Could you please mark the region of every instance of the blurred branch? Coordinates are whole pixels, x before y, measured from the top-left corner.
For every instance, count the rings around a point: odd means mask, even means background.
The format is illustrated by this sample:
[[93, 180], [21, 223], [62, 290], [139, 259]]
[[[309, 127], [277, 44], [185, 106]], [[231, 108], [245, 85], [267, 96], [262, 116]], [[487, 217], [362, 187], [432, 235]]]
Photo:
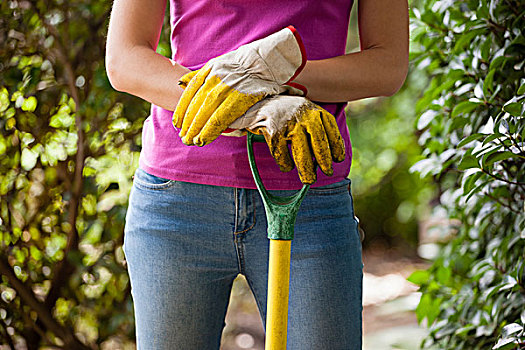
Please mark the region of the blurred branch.
[[[78, 249], [78, 233], [76, 227], [76, 223], [83, 184], [83, 176], [82, 176], [85, 158], [83, 120], [78, 110], [81, 103], [78, 90], [75, 84], [75, 77], [74, 68], [68, 58], [67, 53], [63, 46], [69, 43], [63, 43], [57, 29], [46, 22], [44, 17], [37, 7], [33, 5], [33, 8], [39, 17], [42, 23], [49, 32], [55, 39], [56, 48], [52, 51], [63, 66], [65, 71], [65, 79], [69, 88], [69, 92], [75, 103], [75, 121], [77, 129], [77, 151], [76, 155], [72, 186], [70, 187], [71, 195], [69, 202], [69, 212], [68, 221], [71, 232], [67, 232], [68, 236], [67, 244], [64, 250], [64, 256], [67, 257], [69, 252]], [[47, 306], [54, 305], [59, 295], [60, 288], [64, 285], [75, 270], [75, 267], [70, 264], [66, 257], [57, 264], [51, 288], [45, 302]]]
[[3, 334], [5, 341], [3, 341], [1, 342], [9, 347], [9, 349], [14, 350], [15, 348], [15, 346], [13, 340], [7, 330], [7, 326], [4, 320], [0, 318], [0, 324], [2, 325], [2, 329], [4, 330]]
[[517, 210], [516, 210], [509, 204], [505, 203], [497, 198], [491, 195], [490, 193], [486, 192], [482, 192], [483, 195], [485, 195], [498, 203], [503, 206], [507, 208], [511, 211], [517, 214], [521, 214], [521, 212]]
[[[20, 330], [26, 342], [28, 350], [39, 350], [39, 345], [42, 338], [46, 339], [52, 344], [53, 344], [45, 334], [45, 332], [41, 326], [43, 326], [38, 317], [36, 324], [29, 316], [28, 313], [23, 311], [22, 309], [20, 313], [24, 321], [25, 326]], [[21, 309], [25, 306], [21, 305], [20, 307]]]
[[17, 292], [17, 293], [24, 302], [27, 305], [36, 312], [47, 330], [51, 331], [62, 339], [68, 349], [91, 350], [91, 349], [80, 342], [70, 330], [57, 323], [46, 305], [37, 299], [28, 285], [17, 278], [8, 262], [7, 258], [2, 251], [0, 254], [0, 273], [7, 278], [10, 284]]
[[505, 183], [517, 185], [521, 187], [523, 185], [525, 185], [525, 182], [516, 182], [499, 177], [487, 171], [486, 169], [480, 168], [481, 171], [486, 174], [495, 179]]
[[[91, 44], [95, 43], [99, 41], [100, 37], [96, 35], [90, 35], [84, 42], [74, 53], [73, 58], [73, 63], [72, 61], [73, 66], [78, 66], [79, 62], [82, 57], [81, 53], [85, 51], [87, 47], [93, 46]], [[93, 23], [89, 22], [89, 29], [90, 33], [97, 33], [107, 21], [110, 15], [111, 10], [109, 9], [104, 13], [103, 13], [97, 21]], [[86, 85], [89, 81], [89, 79], [86, 79]], [[90, 89], [85, 89], [88, 90]]]

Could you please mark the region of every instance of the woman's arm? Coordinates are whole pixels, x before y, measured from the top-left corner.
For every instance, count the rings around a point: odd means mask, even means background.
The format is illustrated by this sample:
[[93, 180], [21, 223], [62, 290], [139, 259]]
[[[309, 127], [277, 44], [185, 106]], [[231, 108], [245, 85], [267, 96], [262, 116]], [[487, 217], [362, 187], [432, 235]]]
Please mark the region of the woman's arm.
[[306, 86], [308, 90], [308, 99], [320, 102], [342, 102], [377, 96], [390, 96], [396, 93], [403, 84], [408, 70], [408, 5], [406, 0], [359, 0], [358, 5], [358, 17], [361, 51], [332, 58], [314, 61], [308, 61], [304, 69], [295, 81]]
[[184, 67], [155, 52], [159, 41], [166, 5], [166, 0], [115, 0], [110, 19], [106, 49], [106, 69], [110, 82], [116, 90], [129, 93], [142, 98], [165, 109], [174, 110], [183, 91], [177, 84], [180, 77], [189, 71]]

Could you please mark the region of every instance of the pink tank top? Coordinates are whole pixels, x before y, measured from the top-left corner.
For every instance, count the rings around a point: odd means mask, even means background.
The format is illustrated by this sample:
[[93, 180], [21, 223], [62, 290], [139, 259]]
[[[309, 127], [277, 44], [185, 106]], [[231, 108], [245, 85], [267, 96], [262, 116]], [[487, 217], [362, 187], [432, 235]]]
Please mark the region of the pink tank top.
[[[350, 12], [353, 0], [305, 0], [301, 1], [279, 0], [170, 0], [171, 42], [173, 60], [192, 70], [199, 69], [210, 59], [235, 49], [242, 45], [269, 35], [289, 25], [296, 26], [305, 46], [308, 60], [318, 60], [345, 54]], [[235, 137], [221, 136], [205, 147], [187, 146], [182, 143], [172, 124], [172, 112], [152, 104], [150, 116], [144, 122], [142, 136], [142, 148], [138, 165], [151, 174], [174, 180], [204, 184], [256, 189], [249, 166], [246, 148], [246, 137]], [[266, 189], [297, 189], [302, 187], [296, 169], [286, 173], [281, 172], [264, 143], [257, 143], [254, 148], [257, 165]], [[343, 180], [349, 174], [352, 152], [344, 109], [347, 103], [326, 104], [321, 105], [335, 116], [346, 146], [346, 159], [341, 163], [334, 163], [334, 174], [329, 177], [318, 170], [318, 179], [312, 187], [322, 186]]]

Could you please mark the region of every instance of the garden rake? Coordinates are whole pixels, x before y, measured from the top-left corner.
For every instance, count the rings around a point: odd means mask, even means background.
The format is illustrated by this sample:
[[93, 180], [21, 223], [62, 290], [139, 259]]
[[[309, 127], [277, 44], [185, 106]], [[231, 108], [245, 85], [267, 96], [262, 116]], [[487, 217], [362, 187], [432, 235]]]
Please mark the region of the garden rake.
[[301, 203], [311, 185], [303, 185], [302, 189], [293, 195], [289, 196], [275, 196], [268, 192], [262, 182], [256, 164], [253, 149], [253, 142], [265, 142], [264, 136], [247, 133], [247, 147], [250, 166], [256, 185], [264, 204], [268, 226], [267, 230], [270, 241], [267, 306], [266, 331], [266, 341], [265, 350], [286, 350], [290, 270], [291, 242], [293, 238], [295, 221]]

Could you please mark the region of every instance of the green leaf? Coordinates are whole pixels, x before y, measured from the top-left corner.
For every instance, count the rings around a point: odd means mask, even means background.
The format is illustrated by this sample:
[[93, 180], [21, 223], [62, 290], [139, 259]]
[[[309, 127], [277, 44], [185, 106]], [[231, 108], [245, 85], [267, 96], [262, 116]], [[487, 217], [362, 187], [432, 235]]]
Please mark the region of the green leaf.
[[[7, 140], [0, 135], [0, 157], [4, 155], [7, 149]], [[1, 243], [1, 238], [0, 241]]]
[[499, 57], [495, 57], [491, 62], [489, 66], [489, 71], [499, 69], [497, 70], [502, 70], [507, 60], [507, 57], [503, 56], [497, 56]]
[[513, 337], [509, 338], [500, 339], [492, 348], [494, 350], [507, 350], [516, 349], [517, 340]]
[[480, 171], [482, 170], [477, 171], [471, 175], [463, 179], [463, 191], [466, 196], [476, 185], [476, 181], [484, 174]]
[[428, 126], [435, 117], [439, 114], [437, 111], [431, 110], [427, 110], [419, 117], [417, 125], [417, 130], [421, 130]]
[[478, 140], [484, 137], [486, 135], [481, 133], [480, 133], [477, 133], [470, 135], [465, 138], [462, 140], [460, 142], [457, 146], [457, 147], [461, 147], [473, 141]]
[[7, 89], [4, 87], [3, 86], [1, 90], [0, 88], [0, 113], [4, 112], [8, 108], [10, 104], [9, 99], [9, 95]]
[[463, 336], [467, 334], [472, 330], [476, 328], [477, 327], [471, 324], [469, 324], [465, 326], [457, 329], [454, 334], [461, 336]]
[[74, 118], [70, 115], [66, 113], [59, 112], [51, 117], [49, 125], [55, 128], [67, 128], [73, 124], [74, 120]]
[[37, 99], [33, 96], [31, 96], [24, 100], [24, 101], [21, 107], [22, 110], [25, 111], [32, 112], [36, 109], [37, 105]]
[[485, 96], [489, 96], [490, 95], [490, 91], [493, 91], [494, 89], [493, 82], [496, 71], [495, 69], [491, 69], [483, 81], [483, 92]]
[[[483, 140], [482, 145], [485, 145], [490, 142], [496, 139], [505, 138], [506, 138], [506, 135], [499, 133], [495, 133], [488, 136]], [[481, 135], [485, 135], [487, 134], [483, 134]]]
[[517, 285], [517, 281], [513, 276], [505, 275], [503, 282], [500, 287], [499, 290], [499, 292], [507, 290], [512, 288]]
[[156, 51], [157, 53], [166, 57], [171, 57], [171, 52], [170, 45], [169, 45], [166, 43], [159, 43], [159, 44]]
[[423, 159], [417, 162], [413, 165], [410, 167], [409, 172], [413, 173], [416, 172], [420, 173], [420, 177], [423, 178], [429, 174], [430, 173], [435, 175], [438, 171], [439, 173], [440, 165], [439, 160], [434, 157], [433, 157], [429, 159]]
[[43, 255], [39, 249], [35, 246], [31, 245], [33, 246], [30, 246], [30, 253], [32, 258], [38, 261], [42, 259]]
[[111, 130], [117, 131], [121, 131], [125, 130], [131, 126], [131, 123], [125, 118], [119, 118], [111, 122], [108, 128]]
[[520, 116], [522, 113], [523, 107], [521, 103], [515, 102], [511, 102], [513, 103], [509, 103], [503, 106], [503, 110], [508, 113], [515, 116]]
[[470, 112], [477, 108], [478, 106], [482, 104], [483, 103], [467, 101], [462, 101], [453, 108], [451, 115], [453, 117], [455, 117], [460, 114], [465, 114]]
[[450, 120], [453, 122], [449, 123], [450, 119], [447, 121], [447, 125], [449, 125], [449, 129], [448, 127], [445, 132], [447, 133], [451, 133], [452, 131], [457, 129], [462, 128], [466, 125], [470, 123], [470, 119], [468, 118], [460, 117], [456, 117]]
[[484, 161], [482, 161], [483, 167], [492, 165], [495, 162], [511, 158], [516, 158], [519, 156], [518, 155], [508, 151], [502, 151], [504, 152], [500, 152], [488, 153], [488, 156], [484, 157]]
[[503, 327], [502, 331], [502, 335], [503, 337], [507, 337], [523, 330], [523, 326], [516, 323], [512, 323]]
[[416, 315], [420, 324], [424, 318], [427, 318], [429, 325], [433, 324], [438, 315], [439, 316], [441, 299], [436, 297], [433, 297], [429, 294], [423, 294], [417, 307], [416, 308]]
[[85, 165], [83, 169], [83, 176], [86, 177], [92, 176], [96, 174], [98, 172], [95, 169], [89, 166]]
[[31, 150], [32, 149], [24, 148], [22, 152], [21, 161], [21, 165], [24, 170], [28, 171], [32, 169], [33, 169], [36, 164], [38, 156], [38, 153]]
[[430, 276], [430, 272], [427, 270], [417, 270], [412, 273], [407, 279], [408, 281], [413, 283], [417, 285], [421, 285], [429, 281]]
[[489, 15], [489, 10], [487, 5], [485, 2], [481, 2], [476, 12], [478, 16], [478, 18], [482, 18], [489, 19], [490, 13]]
[[522, 78], [521, 80], [521, 84], [519, 88], [518, 89], [517, 93], [518, 95], [522, 95], [525, 94], [525, 78]]
[[489, 61], [490, 57], [489, 58], [491, 50], [492, 42], [491, 40], [486, 40], [481, 46], [480, 50], [482, 59], [486, 61]]
[[480, 28], [478, 29], [469, 31], [469, 32], [462, 34], [455, 44], [453, 51], [454, 53], [458, 53], [462, 51], [466, 46], [472, 43], [473, 39], [485, 33], [486, 29], [484, 28]]
[[439, 266], [436, 273], [437, 280], [440, 284], [444, 285], [448, 285], [452, 274], [451, 269], [444, 266]]
[[94, 244], [99, 242], [102, 236], [103, 230], [103, 226], [100, 222], [96, 221], [95, 221], [88, 230], [82, 240], [82, 243], [87, 243]]
[[465, 198], [465, 202], [467, 202], [474, 196], [479, 193], [483, 192], [483, 189], [486, 188], [487, 184], [491, 183], [490, 182], [490, 180], [485, 180], [479, 185], [478, 185], [470, 191], [470, 192]]
[[488, 143], [490, 144], [485, 145], [480, 148], [474, 149], [472, 155], [479, 159], [480, 161], [483, 156], [487, 157], [490, 154], [494, 153], [503, 148], [503, 147], [504, 146], [493, 143]]
[[465, 154], [458, 165], [458, 170], [466, 170], [472, 168], [480, 168], [477, 158], [470, 154]]
[[[71, 96], [68, 101], [67, 106], [69, 108], [69, 112], [75, 112], [76, 110], [76, 104], [73, 98]], [[64, 105], [63, 107], [65, 107]]]
[[415, 62], [413, 61], [421, 56], [426, 54], [425, 52], [419, 51], [421, 52], [411, 51], [409, 54], [409, 61], [411, 62]]

